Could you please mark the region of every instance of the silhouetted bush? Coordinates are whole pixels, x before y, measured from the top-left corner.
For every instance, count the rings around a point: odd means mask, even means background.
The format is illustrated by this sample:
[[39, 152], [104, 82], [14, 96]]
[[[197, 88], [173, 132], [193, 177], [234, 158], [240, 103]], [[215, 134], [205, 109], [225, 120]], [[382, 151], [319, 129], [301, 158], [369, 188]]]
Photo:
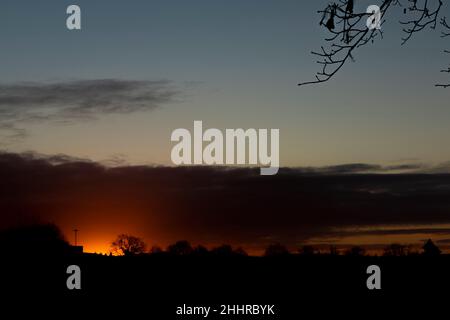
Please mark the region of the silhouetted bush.
[[180, 241], [179, 241], [174, 244], [168, 246], [167, 251], [168, 253], [173, 255], [184, 256], [192, 254], [193, 250], [192, 246], [191, 245], [188, 241], [184, 240]]
[[149, 253], [152, 254], [159, 254], [163, 253], [163, 251], [161, 247], [157, 246], [154, 246], [150, 249]]
[[314, 247], [310, 245], [304, 245], [300, 250], [299, 248], [298, 252], [303, 255], [309, 256], [313, 255], [317, 253], [316, 249]]
[[339, 255], [339, 251], [338, 251], [336, 246], [331, 245], [329, 249], [329, 254], [333, 256]]
[[50, 224], [36, 224], [23, 226], [19, 226], [5, 230], [0, 232], [0, 242], [3, 248], [1, 252], [8, 254], [31, 254], [50, 255], [68, 253], [70, 246], [57, 226], [49, 223]]
[[383, 255], [386, 256], [403, 256], [407, 255], [407, 251], [408, 253], [407, 246], [395, 243], [394, 244], [390, 244], [390, 245], [384, 248], [384, 252]]
[[225, 244], [220, 246], [219, 246], [212, 249], [211, 252], [213, 255], [220, 256], [225, 257], [223, 256], [228, 256], [228, 257], [233, 255], [233, 248], [229, 245]]
[[361, 247], [357, 246], [355, 246], [346, 251], [346, 255], [348, 256], [352, 256], [357, 257], [366, 255], [365, 254], [365, 249]]
[[436, 256], [441, 254], [441, 250], [435, 245], [431, 239], [428, 239], [424, 245], [423, 248], [423, 255], [430, 256]]
[[268, 257], [279, 256], [284, 256], [289, 255], [289, 251], [284, 245], [277, 243], [276, 243], [268, 246], [265, 250], [264, 256]]
[[194, 248], [193, 249], [192, 254], [198, 256], [204, 256], [208, 255], [209, 252], [207, 248], [201, 245], [199, 245]]
[[234, 254], [238, 256], [248, 256], [248, 254], [242, 247], [238, 247], [235, 251], [234, 249]]

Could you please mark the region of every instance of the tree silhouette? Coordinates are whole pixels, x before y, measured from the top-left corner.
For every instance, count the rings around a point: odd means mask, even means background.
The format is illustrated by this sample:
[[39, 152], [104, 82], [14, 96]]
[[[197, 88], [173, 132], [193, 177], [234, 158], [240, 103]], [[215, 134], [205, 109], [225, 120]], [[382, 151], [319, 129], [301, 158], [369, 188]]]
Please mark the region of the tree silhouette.
[[[342, 67], [349, 61], [354, 61], [354, 54], [357, 49], [371, 43], [374, 43], [376, 39], [383, 37], [383, 31], [375, 26], [370, 28], [368, 23], [374, 24], [377, 21], [371, 20], [374, 13], [368, 10], [360, 12], [355, 12], [354, 4], [354, 0], [340, 0], [329, 5], [324, 9], [317, 12], [323, 16], [319, 24], [325, 27], [330, 35], [325, 40], [328, 45], [322, 46], [320, 51], [312, 51], [312, 54], [318, 57], [317, 63], [322, 67], [315, 76], [315, 80], [299, 83], [300, 86], [310, 84], [315, 84], [328, 81], [337, 74]], [[441, 36], [444, 38], [450, 35], [450, 27], [442, 13], [443, 4], [442, 0], [383, 0], [379, 7], [380, 26], [385, 22], [386, 14], [396, 8], [403, 8], [403, 13], [409, 17], [406, 21], [399, 21], [403, 28], [405, 35], [401, 40], [402, 45], [409, 41], [413, 35], [426, 29], [435, 29], [439, 24], [443, 30]], [[436, 84], [437, 87], [441, 87], [448, 88], [450, 84]], [[450, 67], [440, 71], [450, 73]]]
[[303, 255], [310, 256], [315, 254], [316, 253], [316, 249], [313, 246], [309, 245], [304, 245], [299, 251], [300, 254]]
[[111, 245], [113, 253], [117, 255], [131, 256], [140, 254], [145, 253], [146, 244], [144, 242], [141, 238], [135, 236], [124, 234], [120, 234], [117, 238]]
[[339, 251], [338, 251], [336, 246], [332, 245], [330, 245], [329, 250], [329, 254], [333, 256], [339, 255]]
[[242, 247], [238, 247], [238, 248], [234, 250], [234, 254], [238, 256], [248, 256], [248, 254]]
[[393, 244], [391, 244], [384, 249], [384, 251], [383, 255], [386, 256], [405, 256], [407, 253], [407, 247], [403, 245], [395, 243]]
[[212, 249], [211, 252], [212, 254], [223, 257], [240, 256], [246, 256], [248, 255], [243, 248], [240, 247], [235, 250], [229, 245], [224, 244], [218, 247]]
[[37, 254], [41, 255], [52, 254], [61, 254], [69, 252], [70, 245], [65, 239], [59, 228], [54, 224], [49, 223], [47, 224], [37, 224], [18, 226], [0, 232], [0, 243], [2, 243], [2, 252], [8, 254]]
[[423, 247], [423, 254], [427, 256], [436, 256], [441, 254], [441, 250], [435, 245], [431, 239], [428, 239], [425, 243]]
[[283, 245], [278, 243], [274, 243], [274, 244], [269, 245], [265, 250], [264, 256], [268, 257], [279, 256], [289, 255], [289, 250]]
[[174, 255], [183, 256], [189, 255], [193, 253], [193, 249], [191, 245], [188, 241], [184, 240], [180, 241], [179, 241], [174, 244], [168, 246], [167, 251], [169, 253]]
[[152, 254], [159, 254], [163, 253], [163, 249], [162, 251], [161, 247], [157, 246], [154, 246], [150, 249], [149, 253]]
[[208, 249], [204, 246], [203, 245], [199, 245], [194, 248], [192, 254], [196, 255], [197, 256], [205, 256], [209, 253]]
[[225, 244], [223, 245], [222, 245], [212, 249], [211, 252], [211, 253], [215, 255], [225, 257], [223, 256], [228, 256], [228, 257], [233, 255], [233, 248], [229, 245]]
[[348, 256], [356, 256], [354, 257], [364, 256], [365, 254], [365, 249], [361, 247], [357, 246], [355, 246], [351, 248], [346, 252], [347, 257]]

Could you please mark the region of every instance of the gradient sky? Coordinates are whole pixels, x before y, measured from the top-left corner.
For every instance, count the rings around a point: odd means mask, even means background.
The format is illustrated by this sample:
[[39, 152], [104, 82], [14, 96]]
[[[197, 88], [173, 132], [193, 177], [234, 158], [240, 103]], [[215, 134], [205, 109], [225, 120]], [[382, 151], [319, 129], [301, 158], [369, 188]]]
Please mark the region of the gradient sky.
[[295, 250], [306, 243], [326, 246], [332, 244], [337, 245], [364, 244], [379, 249], [392, 242], [420, 245], [424, 239], [432, 238], [443, 249], [450, 250], [450, 174], [379, 174], [385, 171], [381, 168], [372, 168], [377, 174], [358, 173], [361, 168], [354, 165], [331, 167], [325, 171], [318, 169], [283, 169], [275, 176], [261, 176], [258, 169], [239, 168], [234, 170], [208, 167], [177, 167], [128, 166], [107, 168], [93, 162], [82, 162], [61, 157], [39, 158], [34, 155], [0, 153], [0, 230], [9, 225], [26, 224], [32, 221], [51, 221], [60, 226], [67, 238], [73, 241], [73, 228], [79, 229], [79, 241], [87, 251], [107, 252], [113, 239], [122, 232], [142, 237], [151, 246], [156, 244], [164, 247], [182, 238], [211, 247], [225, 243], [243, 247], [251, 253], [260, 253], [269, 243], [280, 242]]
[[450, 91], [433, 87], [437, 81], [444, 79], [438, 71], [447, 65], [449, 59], [441, 51], [449, 46], [435, 31], [419, 34], [404, 46], [400, 46], [401, 30], [396, 17], [391, 15], [385, 28], [385, 39], [356, 52], [356, 63], [349, 63], [335, 79], [324, 85], [297, 87], [297, 82], [311, 80], [317, 70], [311, 50], [319, 48], [325, 34], [318, 24], [319, 17], [315, 12], [323, 7], [328, 1], [255, 0], [241, 1], [192, 0], [188, 1], [76, 1], [82, 10], [82, 31], [68, 31], [65, 27], [65, 10], [70, 1], [3, 1], [0, 13], [1, 65], [0, 84], [8, 84], [25, 81], [58, 83], [62, 81], [95, 79], [168, 80], [181, 92], [174, 101], [163, 104], [155, 110], [124, 115], [101, 115], [94, 121], [75, 121], [69, 125], [45, 121], [18, 123], [17, 126], [27, 130], [28, 138], [3, 142], [3, 148], [12, 151], [35, 151], [46, 154], [60, 153], [97, 160], [102, 160], [118, 157], [131, 163], [170, 164], [170, 132], [179, 127], [192, 128], [193, 120], [204, 120], [204, 127], [229, 128], [281, 128], [281, 164], [285, 166], [316, 166], [355, 162], [393, 164], [407, 159], [426, 163], [440, 163], [450, 160], [450, 148], [446, 148], [450, 135], [448, 99]]
[[[273, 181], [280, 185], [281, 210], [275, 199], [260, 229], [251, 229], [259, 217], [252, 216], [256, 211], [241, 212], [240, 205], [250, 205], [246, 197], [253, 196], [251, 188], [245, 189], [240, 200], [235, 203], [216, 195], [236, 218], [225, 218], [224, 229], [215, 230], [220, 217], [210, 216], [210, 203], [196, 211], [197, 200], [209, 197], [206, 180], [160, 182], [170, 190], [180, 191], [164, 200], [147, 196], [161, 187], [152, 182], [159, 173], [147, 166], [144, 184], [136, 167], [125, 167], [123, 181], [113, 178], [123, 169], [104, 171], [93, 163], [83, 164], [71, 158], [64, 159], [62, 167], [44, 165], [31, 153], [16, 157], [10, 155], [29, 151], [45, 155], [61, 154], [105, 163], [170, 165], [171, 133], [176, 128], [192, 128], [194, 120], [202, 120], [205, 128], [280, 128], [280, 164], [289, 167], [318, 167], [352, 163], [377, 164], [385, 167], [369, 167], [371, 172], [390, 173], [405, 164], [414, 171], [435, 168], [440, 172], [450, 172], [450, 126], [449, 89], [435, 88], [436, 83], [450, 81], [440, 70], [448, 66], [449, 58], [442, 50], [450, 48], [449, 38], [441, 39], [439, 31], [416, 34], [406, 45], [401, 46], [400, 8], [389, 14], [387, 23], [383, 25], [384, 38], [355, 52], [356, 62], [347, 64], [334, 79], [321, 85], [298, 87], [299, 82], [313, 80], [318, 67], [310, 51], [320, 49], [327, 34], [319, 25], [320, 16], [315, 12], [325, 7], [328, 1], [271, 0], [188, 0], [117, 1], [113, 0], [41, 1], [3, 0], [0, 6], [0, 145], [3, 180], [14, 182], [12, 187], [2, 182], [1, 209], [12, 219], [16, 213], [36, 213], [57, 222], [68, 237], [73, 227], [83, 230], [84, 243], [89, 251], [106, 251], [112, 238], [120, 232], [136, 233], [150, 243], [166, 244], [184, 237], [211, 244], [225, 241], [255, 249], [273, 240], [285, 240], [294, 247], [305, 241], [376, 244], [381, 240], [419, 243], [433, 233], [445, 244], [449, 244], [448, 191], [450, 187], [446, 177], [424, 182], [420, 176], [415, 182], [427, 184], [418, 194], [433, 195], [434, 199], [422, 198], [436, 204], [431, 215], [428, 202], [420, 202], [417, 215], [412, 219], [416, 191], [400, 177], [379, 185], [378, 178], [370, 176], [367, 181], [347, 183], [354, 201], [346, 212], [340, 206], [347, 195], [340, 180], [329, 185], [327, 180], [317, 188], [317, 201], [290, 212], [298, 192], [308, 200], [309, 190], [302, 190], [303, 176], [289, 172]], [[155, 100], [146, 108], [117, 98], [111, 87], [139, 88], [143, 84], [153, 87], [146, 97]], [[66, 30], [66, 7], [74, 2], [82, 8], [82, 31]], [[101, 99], [116, 99], [113, 113], [106, 105], [85, 105], [96, 89], [102, 90]], [[262, 192], [253, 198], [258, 204], [276, 191], [271, 183], [257, 180]], [[343, 167], [324, 169], [329, 174], [364, 172], [366, 167]], [[242, 177], [222, 178], [230, 193], [236, 192], [235, 183], [254, 183]], [[100, 178], [90, 183], [98, 188], [87, 189], [76, 177], [90, 178], [96, 172]], [[71, 175], [77, 183], [66, 193], [59, 183]], [[287, 215], [277, 221], [280, 230], [271, 230], [273, 213]], [[41, 92], [52, 92], [54, 100], [47, 106]], [[329, 196], [334, 207], [323, 210], [322, 199]], [[387, 206], [377, 211], [379, 192]], [[392, 221], [390, 202], [393, 198], [398, 206], [391, 210], [398, 216]], [[362, 10], [376, 1], [357, 1]], [[176, 207], [173, 199], [186, 200], [186, 207]], [[39, 178], [41, 169], [48, 170], [49, 180]], [[316, 233], [310, 235], [306, 222], [310, 221]], [[338, 235], [330, 231], [335, 224], [341, 228]], [[390, 183], [402, 185], [399, 194]], [[387, 238], [383, 233], [386, 228], [394, 229]], [[221, 172], [211, 172], [211, 177], [222, 176]], [[185, 195], [185, 188], [193, 193], [192, 198]], [[143, 184], [133, 193], [136, 181]], [[450, 12], [447, 2], [442, 12]], [[222, 187], [220, 178], [215, 193]], [[112, 180], [102, 186], [105, 177]], [[76, 109], [70, 102], [77, 99]], [[241, 232], [234, 234], [237, 224]]]

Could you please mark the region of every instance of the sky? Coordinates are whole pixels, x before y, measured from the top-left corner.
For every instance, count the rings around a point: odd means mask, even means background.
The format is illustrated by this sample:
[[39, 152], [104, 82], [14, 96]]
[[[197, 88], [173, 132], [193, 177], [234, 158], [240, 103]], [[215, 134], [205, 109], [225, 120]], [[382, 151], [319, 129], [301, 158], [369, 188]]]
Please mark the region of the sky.
[[[78, 172], [73, 178], [104, 170], [107, 177], [118, 173], [112, 169], [98, 169], [98, 165], [122, 166], [126, 174], [144, 164], [149, 171], [156, 166], [171, 166], [171, 132], [178, 128], [192, 129], [194, 120], [202, 120], [205, 128], [280, 128], [280, 165], [298, 170], [313, 170], [314, 174], [371, 173], [382, 174], [406, 171], [416, 173], [448, 173], [450, 160], [449, 89], [435, 88], [435, 84], [449, 79], [440, 70], [449, 65], [449, 56], [442, 51], [450, 48], [448, 39], [441, 38], [438, 30], [418, 33], [406, 45], [401, 46], [402, 28], [397, 21], [404, 18], [401, 10], [390, 12], [383, 27], [383, 38], [357, 50], [354, 57], [333, 79], [324, 84], [298, 87], [298, 83], [313, 79], [319, 68], [310, 52], [319, 49], [328, 33], [319, 24], [318, 13], [329, 1], [257, 0], [229, 0], [75, 1], [43, 1], [3, 0], [0, 11], [0, 147], [3, 164], [7, 169], [11, 160], [23, 159], [16, 175], [3, 170], [3, 181], [14, 181], [18, 196], [9, 193], [3, 196], [2, 209], [10, 215], [28, 212], [56, 221], [70, 238], [72, 228], [77, 227], [89, 251], [106, 251], [108, 243], [121, 227], [141, 236], [151, 243], [167, 244], [182, 236], [216, 244], [227, 240], [256, 249], [273, 240], [283, 240], [292, 246], [308, 241], [379, 243], [380, 229], [392, 228], [389, 239], [416, 242], [439, 232], [441, 243], [447, 243], [449, 232], [429, 231], [437, 226], [447, 230], [450, 220], [440, 209], [450, 207], [445, 200], [427, 220], [408, 214], [394, 221], [383, 213], [366, 221], [350, 213], [361, 208], [358, 202], [348, 211], [337, 209], [339, 201], [333, 202], [337, 217], [347, 216], [342, 224], [331, 219], [339, 229], [338, 235], [328, 223], [309, 220], [312, 214], [323, 210], [311, 204], [301, 209], [300, 218], [284, 217], [306, 237], [286, 236], [295, 232], [284, 225], [273, 231], [265, 224], [255, 229], [248, 224], [254, 215], [232, 206], [235, 214], [250, 218], [226, 223], [226, 228], [213, 228], [222, 218], [207, 220], [203, 214], [209, 206], [202, 207], [198, 215], [192, 214], [196, 197], [189, 193], [185, 207], [171, 207], [172, 199], [183, 200], [182, 194], [165, 194], [166, 203], [144, 199], [158, 187], [146, 180], [160, 173], [149, 172], [136, 192], [134, 178], [126, 178], [123, 185], [113, 180], [111, 194], [102, 189], [104, 175], [91, 191], [79, 185], [67, 194], [57, 193], [58, 175], [69, 167]], [[42, 192], [32, 192], [22, 172], [34, 172], [45, 167], [51, 178]], [[82, 8], [82, 30], [70, 31], [66, 28], [66, 7], [75, 3]], [[360, 186], [350, 185], [351, 193], [364, 190], [364, 203], [372, 210], [375, 203], [371, 197], [380, 190], [371, 177]], [[281, 177], [276, 181], [287, 194], [280, 195], [287, 210], [295, 197], [287, 190], [299, 191]], [[204, 181], [193, 179], [186, 186], [182, 180], [175, 183], [176, 188], [205, 188]], [[181, 231], [176, 221], [195, 221], [206, 219], [206, 223]], [[412, 201], [411, 191], [402, 184], [400, 195], [407, 194], [398, 208], [405, 209], [403, 201]], [[252, 199], [258, 203], [273, 187], [260, 181], [263, 193]], [[216, 187], [228, 189], [237, 183], [232, 176]], [[53, 155], [58, 155], [61, 167], [47, 168]], [[440, 191], [448, 192], [448, 181], [439, 179]], [[196, 238], [197, 228], [211, 230], [202, 238]], [[431, 184], [421, 190], [441, 196]], [[392, 180], [379, 191], [388, 197]], [[363, 9], [374, 2], [361, 0], [357, 5]], [[123, 195], [123, 202], [115, 203], [111, 195]], [[326, 184], [316, 190], [318, 199], [327, 188]], [[214, 178], [223, 172], [199, 173]], [[337, 181], [330, 190], [340, 190]], [[315, 232], [306, 232], [305, 223]], [[354, 232], [368, 227], [370, 232]], [[449, 12], [447, 3], [442, 12]], [[412, 227], [416, 233], [404, 230]], [[209, 195], [200, 193], [198, 199]], [[342, 231], [353, 230], [353, 235]]]
[[[393, 242], [414, 244], [418, 250], [422, 242], [430, 237], [444, 250], [448, 250], [450, 242], [450, 218], [448, 212], [450, 205], [450, 174], [383, 174], [391, 169], [383, 167], [356, 165], [335, 166], [321, 169], [313, 168], [282, 169], [275, 176], [261, 176], [257, 168], [185, 167], [124, 166], [109, 168], [96, 163], [56, 156], [44, 158], [31, 154], [13, 154], [1, 153], [0, 158], [0, 198], [1, 226], [34, 223], [54, 222], [60, 227], [71, 244], [74, 240], [73, 229], [78, 228], [78, 239], [86, 251], [107, 253], [113, 240], [120, 233], [132, 234], [143, 238], [149, 248], [156, 245], [165, 248], [176, 241], [184, 239], [195, 245], [201, 244], [210, 248], [224, 243], [243, 248], [252, 254], [261, 254], [267, 245], [280, 242], [294, 252], [306, 244], [320, 245], [327, 250], [330, 244], [344, 248], [357, 244], [369, 246], [379, 250]], [[372, 174], [363, 173], [371, 169]]]
[[[360, 50], [355, 56], [356, 62], [348, 64], [334, 80], [318, 86], [298, 87], [296, 83], [313, 79], [318, 67], [309, 51], [319, 49], [326, 34], [318, 24], [320, 16], [315, 12], [324, 7], [325, 1], [192, 1], [77, 1], [82, 10], [82, 31], [68, 31], [65, 27], [67, 1], [3, 1], [0, 16], [0, 35], [2, 39], [0, 84], [4, 86], [26, 82], [62, 84], [72, 81], [111, 79], [126, 81], [165, 81], [177, 94], [149, 109], [118, 113], [99, 110], [92, 121], [72, 119], [68, 121], [16, 119], [14, 126], [26, 131], [27, 137], [22, 139], [3, 139], [3, 148], [12, 151], [35, 151], [47, 154], [64, 154], [101, 161], [119, 157], [129, 163], [170, 165], [170, 133], [177, 128], [192, 128], [194, 120], [202, 120], [207, 128], [279, 128], [281, 133], [280, 159], [283, 166], [318, 166], [360, 162], [365, 163], [390, 164], [407, 159], [436, 164], [450, 160], [450, 149], [443, 148], [450, 136], [448, 99], [449, 91], [435, 88], [434, 84], [445, 77], [438, 72], [448, 64], [448, 57], [442, 52], [448, 43], [439, 37], [439, 32], [425, 32], [416, 36], [406, 46], [401, 46], [401, 27], [398, 23], [398, 14], [392, 14], [384, 26], [384, 39]], [[33, 107], [46, 108], [42, 104]]]

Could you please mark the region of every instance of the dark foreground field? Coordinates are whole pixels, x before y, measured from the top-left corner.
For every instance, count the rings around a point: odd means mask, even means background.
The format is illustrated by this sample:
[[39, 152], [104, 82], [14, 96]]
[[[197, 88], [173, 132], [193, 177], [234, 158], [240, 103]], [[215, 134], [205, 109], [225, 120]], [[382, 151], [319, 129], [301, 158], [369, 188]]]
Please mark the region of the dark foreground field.
[[[206, 318], [231, 319], [297, 319], [307, 311], [313, 311], [317, 317], [355, 312], [353, 308], [364, 307], [373, 312], [393, 307], [411, 310], [414, 305], [413, 301], [437, 301], [444, 298], [450, 286], [450, 256], [361, 257], [320, 255], [316, 256], [256, 257], [178, 257], [168, 256], [116, 257], [85, 255], [76, 255], [57, 258], [35, 257], [9, 258], [1, 261], [2, 284], [1, 289], [10, 300], [19, 299], [24, 303], [45, 299], [50, 310], [61, 301], [72, 304], [78, 310], [90, 304], [99, 310], [142, 313], [149, 319], [180, 319], [203, 319], [203, 315], [176, 315], [177, 306], [209, 306], [220, 313], [221, 305], [241, 305], [245, 304], [274, 305], [276, 316], [253, 316], [211, 314]], [[81, 269], [81, 290], [68, 290], [66, 286], [66, 268], [70, 265], [78, 265]], [[368, 290], [366, 284], [368, 276], [366, 272], [367, 266], [376, 264], [381, 268], [381, 290]], [[411, 301], [408, 305], [400, 301]]]

